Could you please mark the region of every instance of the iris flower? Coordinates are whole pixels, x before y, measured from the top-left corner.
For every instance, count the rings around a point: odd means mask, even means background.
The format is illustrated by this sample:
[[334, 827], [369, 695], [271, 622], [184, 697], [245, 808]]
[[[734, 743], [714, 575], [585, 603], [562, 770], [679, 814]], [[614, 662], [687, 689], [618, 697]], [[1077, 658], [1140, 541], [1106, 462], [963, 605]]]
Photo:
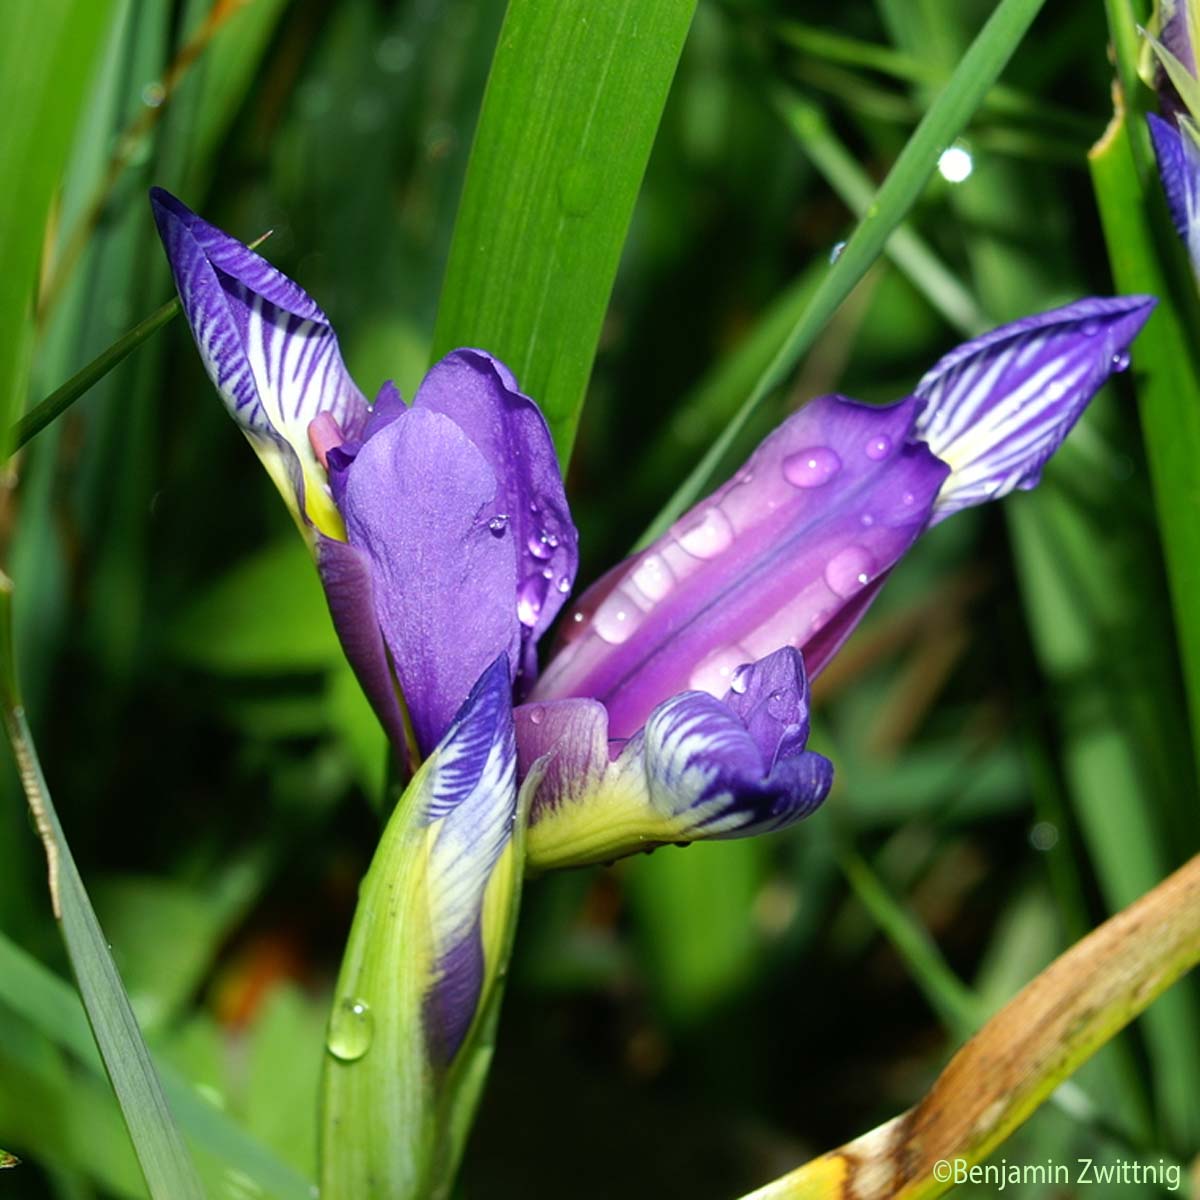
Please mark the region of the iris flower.
[[1160, 175], [1172, 220], [1188, 251], [1194, 273], [1200, 278], [1200, 83], [1197, 79], [1196, 49], [1199, 15], [1187, 0], [1159, 0], [1159, 38], [1148, 38], [1159, 63], [1157, 85], [1162, 115], [1148, 114], [1148, 120]]
[[329, 320], [302, 290], [247, 248], [156, 189], [151, 200], [188, 322], [213, 382], [280, 489], [311, 545], [344, 649], [400, 755], [421, 771], [403, 803], [407, 855], [395, 869], [425, 915], [410, 934], [428, 1061], [445, 1065], [465, 1039], [496, 966], [493, 933], [516, 901], [511, 855], [521, 779], [529, 813], [525, 866], [539, 869], [605, 860], [663, 843], [736, 836], [781, 828], [812, 812], [830, 791], [832, 764], [809, 748], [809, 685], [861, 619], [893, 567], [923, 531], [961, 509], [1031, 486], [1097, 389], [1128, 362], [1128, 348], [1154, 305], [1148, 297], [1089, 299], [997, 329], [950, 352], [901, 401], [880, 408], [833, 395], [813, 400], [767, 437], [738, 472], [655, 543], [602, 577], [567, 617], [561, 646], [538, 677], [537, 641], [559, 614], [575, 581], [577, 542], [547, 425], [506, 367], [482, 350], [458, 349], [431, 368], [409, 408], [388, 383], [370, 406], [345, 370]]

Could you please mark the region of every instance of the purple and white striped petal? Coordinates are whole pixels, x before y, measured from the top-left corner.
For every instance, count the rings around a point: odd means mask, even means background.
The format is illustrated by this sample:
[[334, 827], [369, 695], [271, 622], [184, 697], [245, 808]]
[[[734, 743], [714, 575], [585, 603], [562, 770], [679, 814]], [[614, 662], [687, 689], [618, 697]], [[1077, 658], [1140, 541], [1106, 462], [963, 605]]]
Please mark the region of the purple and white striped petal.
[[812, 401], [767, 437], [736, 476], [678, 522], [663, 538], [594, 585], [569, 617], [563, 644], [533, 693], [537, 701], [589, 695], [607, 707], [613, 737], [629, 737], [645, 723], [652, 709], [670, 695], [692, 688], [723, 697], [737, 669], [784, 646], [803, 648], [848, 606], [862, 610], [857, 598], [901, 557], [925, 526], [948, 468], [911, 437], [919, 402], [910, 399], [882, 409], [830, 395]]
[[520, 631], [514, 600], [517, 584], [516, 552], [501, 511], [497, 480], [487, 460], [455, 422], [441, 413], [416, 408], [405, 410], [371, 436], [345, 468], [334, 472], [349, 543], [371, 563], [376, 613], [410, 717], [420, 752], [427, 755], [441, 739], [481, 673], [500, 653], [508, 656], [514, 675], [519, 661]]
[[578, 537], [571, 518], [551, 434], [538, 406], [520, 391], [515, 378], [505, 365], [481, 350], [462, 349], [452, 352], [429, 370], [415, 397], [413, 407], [441, 413], [451, 418], [485, 457], [498, 481], [497, 505], [517, 552], [518, 574], [516, 609], [521, 624], [522, 650], [518, 683], [519, 692], [531, 686], [537, 675], [536, 643], [558, 614], [573, 585], [578, 564]]
[[[424, 1025], [433, 1063], [444, 1068], [452, 1061], [471, 1027], [490, 975], [496, 970], [495, 947], [488, 944], [485, 928], [495, 928], [504, 919], [490, 919], [486, 909], [493, 872], [513, 837], [517, 803], [516, 756], [508, 659], [500, 655], [481, 676], [418, 780], [421, 821], [429, 828], [425, 885], [432, 945], [432, 975], [424, 1003]], [[506, 887], [496, 903], [506, 906], [513, 901]]]
[[537, 871], [606, 860], [671, 842], [741, 837], [780, 829], [811, 813], [823, 800], [832, 784], [832, 764], [808, 748], [808, 688], [800, 654], [789, 647], [741, 670], [724, 701], [695, 690], [676, 695], [655, 708], [645, 726], [625, 744], [610, 742], [605, 707], [594, 700], [577, 699], [522, 706], [516, 712], [519, 772], [535, 777], [527, 842], [527, 864]]
[[1016, 489], [1035, 487], [1043, 467], [1077, 421], [1090, 399], [1112, 374], [1128, 367], [1130, 344], [1148, 318], [1156, 301], [1143, 295], [1106, 299], [1092, 298], [1006, 325], [958, 347], [938, 362], [921, 380], [914, 393], [925, 403], [916, 421], [916, 433], [951, 470], [934, 507], [933, 524], [965, 507], [996, 499]]
[[293, 512], [332, 536], [340, 536], [341, 524], [308, 435], [309, 424], [322, 413], [331, 416], [348, 439], [360, 436], [369, 406], [345, 369], [334, 333], [324, 313], [303, 290], [246, 246], [209, 224], [164, 190], [155, 187], [150, 194], [152, 208], [185, 314], [206, 369], [229, 410], [260, 456]]

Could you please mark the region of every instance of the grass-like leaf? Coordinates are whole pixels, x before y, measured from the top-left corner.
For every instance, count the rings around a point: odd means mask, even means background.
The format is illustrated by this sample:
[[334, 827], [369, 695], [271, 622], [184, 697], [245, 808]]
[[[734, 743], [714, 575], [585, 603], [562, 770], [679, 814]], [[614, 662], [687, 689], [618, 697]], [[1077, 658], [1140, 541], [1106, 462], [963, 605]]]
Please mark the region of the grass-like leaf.
[[638, 544], [644, 547], [704, 493], [714, 481], [743, 428], [762, 402], [780, 385], [851, 290], [883, 252], [885, 244], [918, 199], [942, 152], [970, 121], [1037, 14], [1045, 0], [1002, 0], [961, 60], [949, 82], [935, 100], [905, 146], [856, 229], [777, 354], [757, 382], [741, 409], [664, 507]]
[[46, 850], [51, 898], [90, 1023], [150, 1193], [154, 1200], [202, 1200], [204, 1195], [197, 1172], [173, 1118], [109, 948], [72, 857], [44, 780], [19, 696], [11, 642], [11, 586], [5, 578], [0, 581], [0, 690], [4, 725], [34, 820]]
[[551, 427], [562, 463], [569, 457], [619, 257], [667, 94], [695, 7], [695, 0], [522, 0], [509, 6], [495, 55], [457, 218], [434, 338], [434, 357], [460, 345], [486, 346], [512, 368], [525, 391], [537, 399]]
[[51, 0], [35, 5], [23, 4], [7, 8], [5, 36], [0, 44], [0, 110], [17, 115], [0, 126], [0, 177], [8, 182], [0, 210], [0, 338], [0, 430], [4, 430], [25, 399], [32, 339], [33, 292], [52, 195], [65, 161], [91, 67], [105, 31], [112, 6], [109, 0]]

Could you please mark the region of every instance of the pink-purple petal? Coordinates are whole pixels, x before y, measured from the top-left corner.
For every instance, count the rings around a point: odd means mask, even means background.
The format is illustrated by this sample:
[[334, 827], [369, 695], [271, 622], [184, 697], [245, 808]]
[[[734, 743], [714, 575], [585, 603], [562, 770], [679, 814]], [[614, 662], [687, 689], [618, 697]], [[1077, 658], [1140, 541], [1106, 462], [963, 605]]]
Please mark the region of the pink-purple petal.
[[422, 754], [428, 753], [439, 741], [485, 667], [500, 654], [506, 655], [515, 674], [520, 646], [519, 626], [514, 606], [517, 560], [511, 536], [499, 521], [502, 502], [493, 470], [475, 445], [450, 418], [422, 408], [405, 411], [365, 442], [343, 474], [340, 504], [350, 543], [371, 561], [376, 611]]
[[918, 405], [912, 398], [882, 409], [827, 395], [811, 402], [768, 436], [734, 478], [677, 522], [668, 534], [587, 593], [568, 620], [565, 645], [556, 654], [534, 693], [536, 700], [591, 695], [606, 704], [613, 736], [631, 736], [665, 697], [690, 688], [724, 696], [737, 669], [784, 646], [803, 647], [897, 561], [924, 528], [947, 469], [923, 445], [909, 441]]
[[1113, 373], [1128, 366], [1130, 344], [1148, 318], [1156, 301], [1148, 296], [1092, 298], [1003, 326], [957, 348], [937, 363], [920, 381], [915, 394], [925, 402], [917, 420], [916, 433], [952, 470], [935, 506], [935, 522], [965, 507], [996, 499], [1015, 489], [1036, 486], [1042, 468], [1076, 422], [1091, 398]]

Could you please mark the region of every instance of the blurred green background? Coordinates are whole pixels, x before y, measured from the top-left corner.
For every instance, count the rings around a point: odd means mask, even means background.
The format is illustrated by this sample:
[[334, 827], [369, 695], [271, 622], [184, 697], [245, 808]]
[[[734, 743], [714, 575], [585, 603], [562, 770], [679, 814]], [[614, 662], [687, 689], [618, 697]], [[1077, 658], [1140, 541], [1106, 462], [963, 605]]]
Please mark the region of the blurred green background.
[[[1130, 376], [1101, 397], [1034, 493], [958, 516], [919, 545], [819, 686], [815, 745], [838, 765], [834, 796], [801, 828], [762, 840], [699, 845], [529, 885], [494, 1071], [460, 1185], [462, 1196], [734, 1197], [915, 1102], [966, 1034], [1071, 942], [1194, 853], [1200, 837], [1187, 719]], [[181, 321], [141, 347], [14, 461], [1, 520], [26, 705], [61, 816], [149, 1041], [221, 1108], [303, 1173], [314, 1171], [315, 1099], [325, 1012], [360, 878], [378, 836], [384, 741], [337, 648], [312, 566], [266, 476], [221, 409]], [[114, 0], [52, 213], [33, 348], [31, 403], [51, 391], [171, 293], [144, 192], [158, 183], [244, 241], [272, 229], [265, 253], [310, 291], [335, 322], [350, 369], [368, 395], [390, 377], [410, 396], [427, 363], [460, 188], [504, 7], [500, 0], [254, 0], [250, 4]], [[884, 0], [835, 7], [802, 0], [701, 0], [661, 124], [607, 314], [568, 481], [588, 582], [625, 553], [737, 407], [992, 5], [978, 0]], [[1085, 157], [1111, 115], [1108, 34], [1100, 5], [1049, 5], [908, 222], [909, 227], [830, 321], [789, 386], [752, 421], [742, 451], [794, 405], [828, 390], [880, 401], [902, 397], [942, 352], [978, 328], [1112, 287]], [[1200, 1145], [1200, 1005], [1186, 980], [1094, 1061], [1003, 1150], [1009, 1162], [1192, 1158]], [[0, 1000], [0, 1144], [27, 1161], [0, 1176], [0, 1196], [86, 1200], [143, 1194], [119, 1115], [103, 1082], [9, 998]], [[0, 927], [5, 941], [67, 974], [20, 788], [9, 770], [0, 807]], [[1022, 1198], [1106, 1195], [1104, 1186], [1009, 1189]], [[261, 1194], [229, 1169], [220, 1182], [230, 1200]]]

